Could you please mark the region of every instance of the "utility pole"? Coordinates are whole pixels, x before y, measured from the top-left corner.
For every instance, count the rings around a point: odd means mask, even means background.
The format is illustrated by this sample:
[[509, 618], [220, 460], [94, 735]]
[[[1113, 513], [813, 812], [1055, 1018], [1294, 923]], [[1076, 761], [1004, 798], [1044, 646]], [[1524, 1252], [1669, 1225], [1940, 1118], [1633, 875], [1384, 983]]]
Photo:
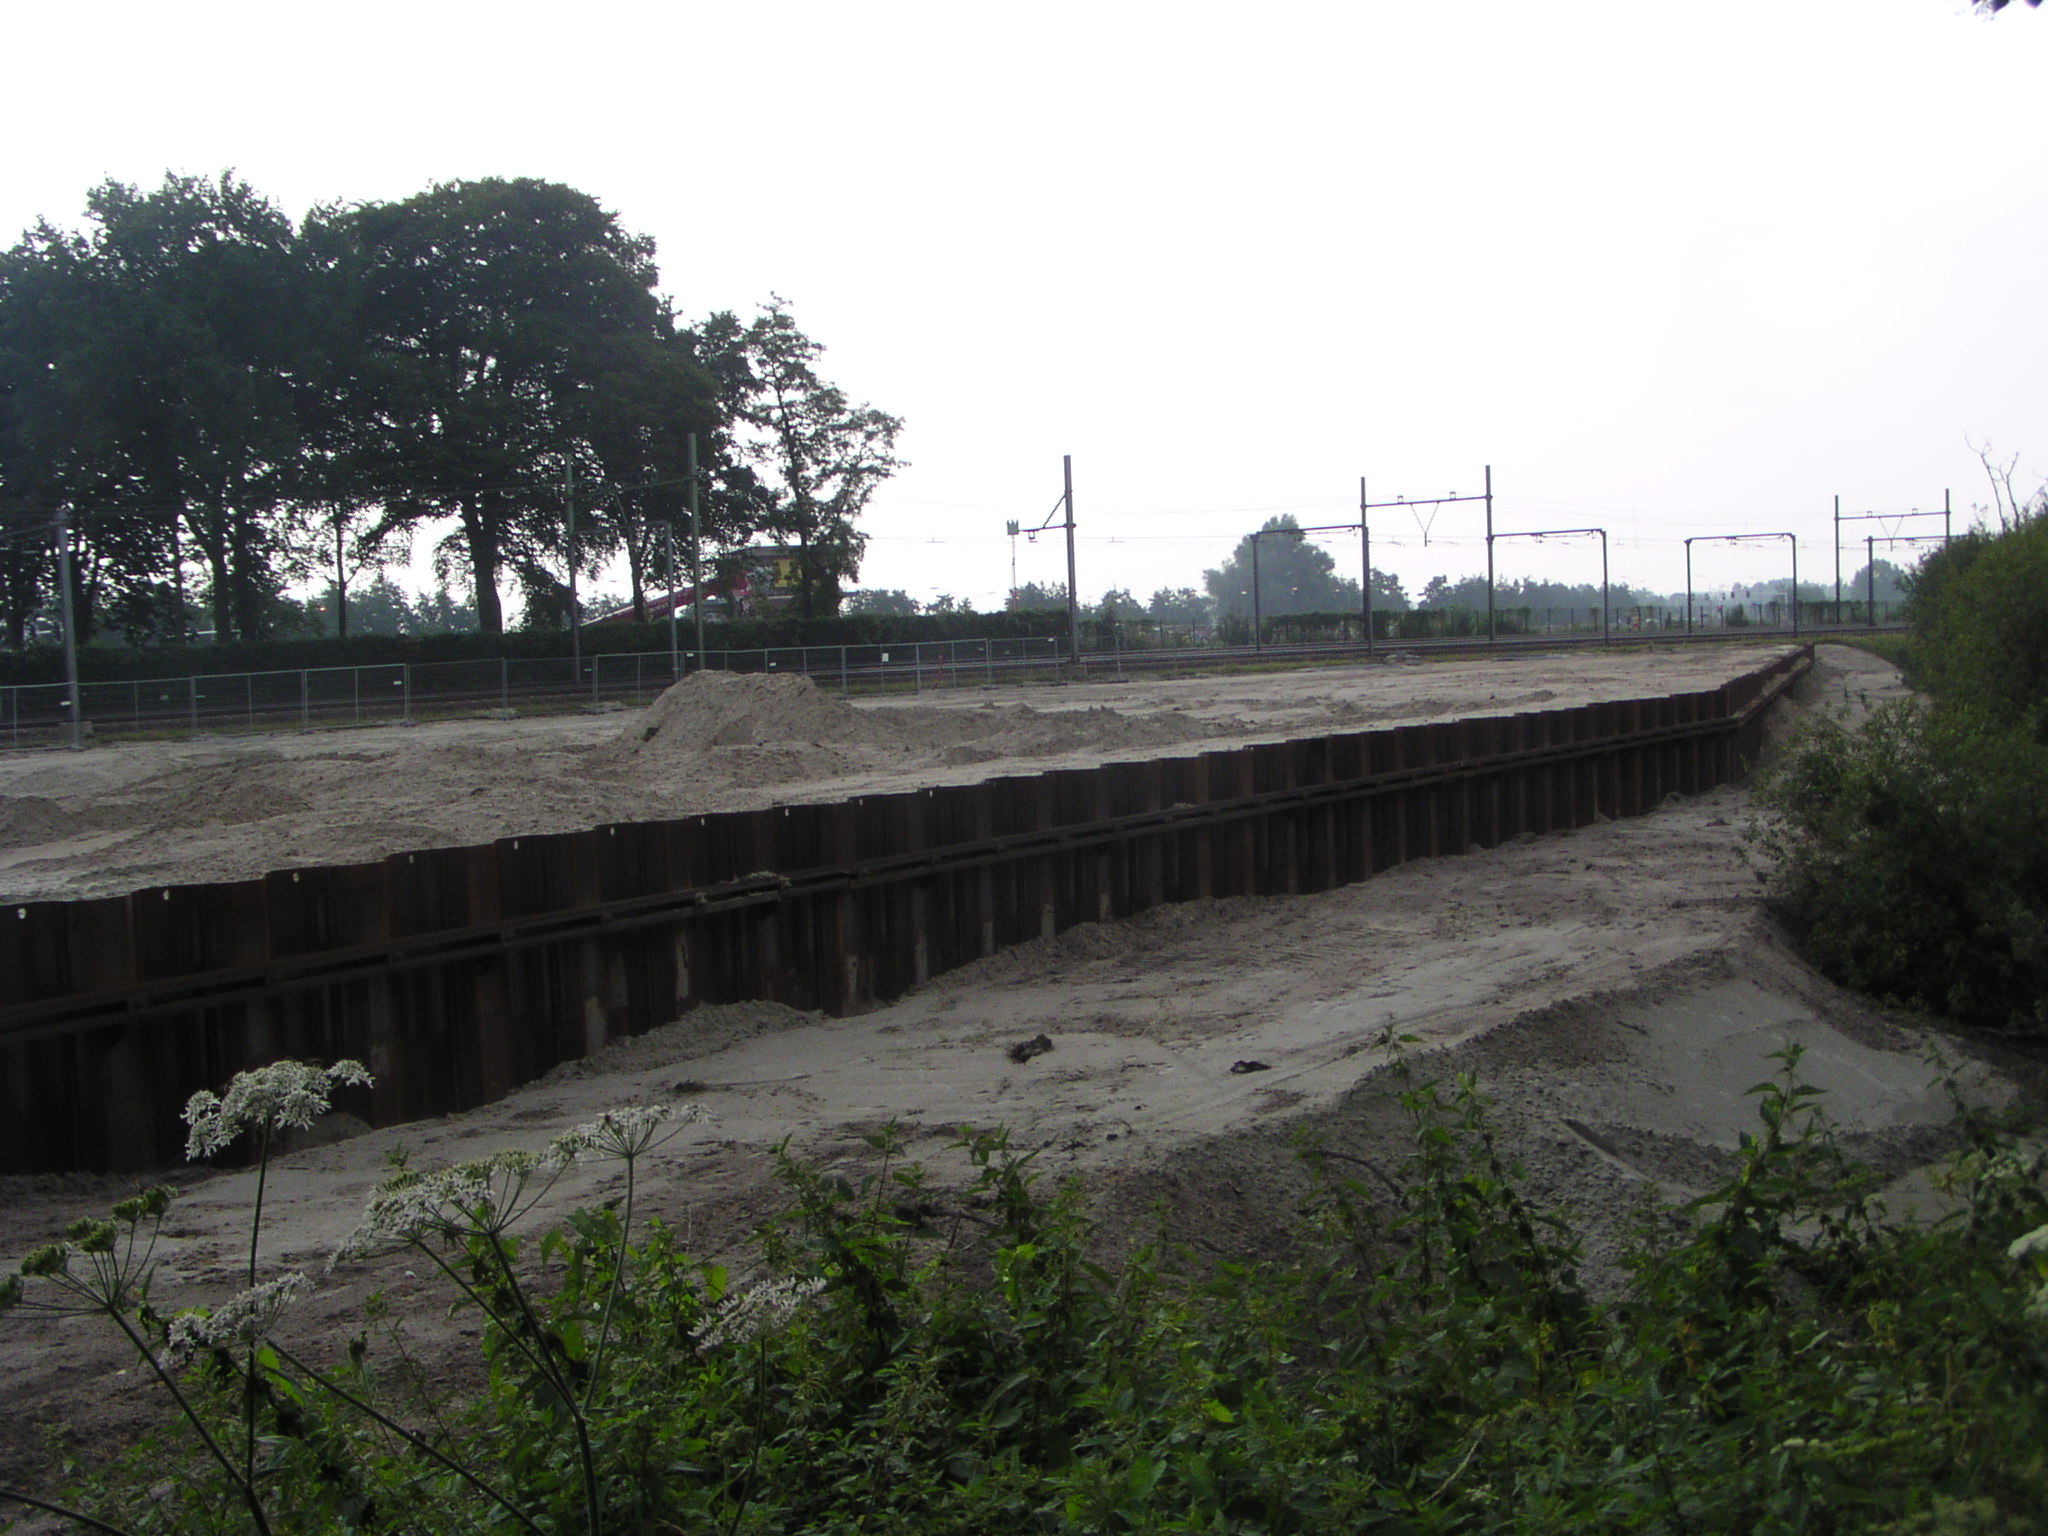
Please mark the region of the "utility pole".
[[697, 666], [701, 669], [706, 664], [701, 549], [701, 528], [697, 434], [691, 433], [688, 437], [689, 504], [692, 525], [691, 544], [691, 566]]
[[679, 680], [681, 676], [679, 653], [679, 619], [677, 599], [677, 571], [673, 516], [664, 521], [667, 573], [668, 599], [667, 603], [671, 645], [671, 668], [672, 680]]
[[1487, 631], [1489, 644], [1494, 643], [1496, 638], [1495, 600], [1495, 565], [1493, 519], [1493, 494], [1491, 478], [1491, 464], [1485, 466], [1484, 500], [1485, 504], [1487, 564]]
[[58, 558], [60, 595], [60, 614], [62, 623], [69, 713], [68, 728], [68, 744], [71, 750], [83, 750], [82, 708], [78, 676], [71, 555], [67, 512], [59, 511], [57, 521]]
[[1260, 550], [1260, 537], [1263, 530], [1255, 530], [1250, 537], [1252, 548], [1252, 576], [1251, 583], [1253, 640], [1255, 653], [1262, 651], [1262, 626]]
[[1372, 569], [1370, 559], [1370, 543], [1366, 478], [1362, 474], [1359, 481], [1360, 528], [1362, 545], [1362, 599], [1365, 649], [1369, 656], [1372, 652], [1374, 643], [1372, 617]]
[[580, 686], [580, 612], [577, 595], [576, 548], [576, 528], [573, 495], [573, 459], [564, 459], [564, 491], [567, 525], [569, 607], [569, 624], [572, 642], [572, 686]]
[[1006, 533], [1010, 542], [1010, 556], [1011, 578], [1009, 586], [1011, 606], [1015, 605], [1018, 588], [1017, 575], [1017, 551], [1016, 540], [1021, 530], [1020, 520], [1006, 520]]
[[1079, 637], [1079, 615], [1075, 535], [1075, 515], [1071, 463], [1071, 454], [1063, 457], [1063, 472], [1067, 563], [1070, 655], [1077, 676], [1080, 664]]
[[1840, 497], [1838, 493], [1834, 498], [1834, 621], [1838, 626], [1841, 622], [1842, 576], [1840, 555], [1841, 551], [1839, 535], [1841, 518], [1840, 507]]

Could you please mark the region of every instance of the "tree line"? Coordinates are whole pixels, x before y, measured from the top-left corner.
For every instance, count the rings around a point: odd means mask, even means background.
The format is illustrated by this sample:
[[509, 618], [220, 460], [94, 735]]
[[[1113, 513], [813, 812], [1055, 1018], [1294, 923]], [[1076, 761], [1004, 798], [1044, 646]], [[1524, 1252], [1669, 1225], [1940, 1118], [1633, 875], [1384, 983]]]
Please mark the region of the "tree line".
[[[1203, 628], [1252, 618], [1255, 585], [1259, 612], [1265, 617], [1358, 613], [1363, 605], [1359, 578], [1339, 572], [1335, 556], [1288, 514], [1268, 518], [1257, 531], [1241, 537], [1226, 560], [1203, 572], [1201, 587], [1157, 588], [1144, 600], [1127, 588], [1112, 587], [1082, 607], [1089, 616], [1107, 622]], [[1386, 613], [1407, 612], [1412, 608], [1485, 610], [1488, 604], [1486, 578], [1433, 576], [1412, 601], [1400, 577], [1373, 566], [1370, 574], [1374, 610]], [[1598, 583], [1564, 583], [1532, 579], [1496, 581], [1493, 598], [1496, 608], [1544, 610], [1599, 609], [1603, 597]], [[883, 589], [851, 593], [847, 611], [881, 614], [951, 613], [962, 610], [960, 601], [947, 595], [922, 605], [901, 590]], [[1064, 609], [1068, 599], [1064, 582], [1029, 582], [1011, 589], [1004, 607], [1012, 611]], [[1607, 593], [1611, 606], [1681, 604], [1684, 600], [1618, 584]]]
[[466, 592], [483, 633], [504, 631], [503, 586], [519, 594], [527, 623], [567, 622], [571, 576], [619, 560], [640, 617], [668, 535], [699, 533], [716, 558], [764, 541], [792, 551], [798, 612], [831, 613], [862, 558], [858, 518], [875, 488], [896, 468], [900, 418], [853, 400], [817, 372], [821, 350], [777, 297], [752, 319], [723, 311], [689, 322], [659, 290], [654, 245], [587, 194], [550, 181], [489, 179], [438, 184], [406, 200], [317, 207], [297, 222], [231, 172], [215, 178], [172, 176], [148, 193], [110, 180], [89, 193], [82, 229], [39, 222], [0, 258], [0, 645], [23, 646], [32, 616], [55, 601], [59, 531], [69, 549], [76, 628], [146, 643], [184, 638], [196, 609], [219, 639], [262, 640], [298, 624], [286, 592], [297, 581], [327, 582], [344, 635], [351, 588], [431, 536], [437, 572]]

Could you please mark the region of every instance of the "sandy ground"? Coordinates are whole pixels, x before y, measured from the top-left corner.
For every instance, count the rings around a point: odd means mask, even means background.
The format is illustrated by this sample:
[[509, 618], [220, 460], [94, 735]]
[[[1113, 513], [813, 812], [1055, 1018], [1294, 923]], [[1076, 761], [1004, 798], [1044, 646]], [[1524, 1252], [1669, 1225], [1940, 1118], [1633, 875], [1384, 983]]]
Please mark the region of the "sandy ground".
[[[1504, 1149], [1528, 1168], [1534, 1195], [1581, 1218], [1594, 1274], [1604, 1273], [1645, 1188], [1685, 1197], [1725, 1175], [1771, 1052], [1792, 1041], [1858, 1149], [1896, 1177], [1900, 1208], [1929, 1205], [1925, 1167], [1949, 1146], [1944, 1100], [1921, 1056], [1923, 1036], [1818, 979], [1783, 948], [1763, 911], [1741, 834], [1754, 814], [1741, 790], [1723, 789], [1650, 815], [1402, 868], [1326, 895], [1187, 904], [1025, 945], [939, 978], [895, 1005], [839, 1021], [760, 1004], [704, 1009], [468, 1114], [364, 1133], [292, 1153], [272, 1168], [263, 1264], [320, 1269], [401, 1146], [419, 1168], [547, 1139], [613, 1105], [694, 1101], [711, 1112], [657, 1155], [643, 1201], [702, 1250], [745, 1264], [745, 1233], [779, 1204], [769, 1150], [786, 1136], [801, 1155], [830, 1164], [866, 1158], [861, 1136], [894, 1119], [941, 1181], [959, 1167], [948, 1143], [956, 1126], [1005, 1126], [1054, 1173], [1081, 1177], [1111, 1233], [1145, 1234], [1162, 1203], [1176, 1238], [1207, 1251], [1249, 1256], [1283, 1247], [1304, 1180], [1290, 1144], [1307, 1128], [1344, 1164], [1396, 1173], [1410, 1135], [1388, 1100], [1388, 1033], [1414, 1035], [1410, 1065], [1431, 1077], [1470, 1070], [1495, 1097]], [[0, 1322], [0, 1476], [36, 1465], [45, 1424], [78, 1446], [109, 1444], [159, 1411], [153, 1391], [88, 1322]], [[1449, 700], [1447, 667], [1142, 687], [1153, 715], [1232, 722], [1260, 735], [1364, 705], [1347, 687], [1413, 688], [1407, 708]], [[187, 1170], [168, 1226], [156, 1304], [165, 1309], [216, 1299], [237, 1288], [253, 1175]], [[292, 1316], [290, 1331], [331, 1341], [356, 1330], [366, 1290], [383, 1285], [431, 1373], [460, 1373], [468, 1348], [435, 1285], [401, 1261], [338, 1271]], [[13, 1257], [126, 1192], [130, 1181], [77, 1177], [0, 1180], [0, 1259]], [[1827, 648], [1787, 712], [1850, 707], [1899, 692], [1896, 677], [1864, 654]], [[1466, 673], [1489, 707], [1562, 696], [1562, 663], [1536, 658]], [[1971, 1092], [1991, 1102], [2011, 1094], [2025, 1067], [1949, 1041]], [[1582, 684], [1622, 693], [1697, 682], [1661, 655]], [[395, 772], [420, 736], [294, 742], [317, 765], [374, 745]], [[606, 1172], [578, 1169], [553, 1190], [537, 1221], [614, 1192]], [[591, 765], [620, 722], [576, 721], [552, 751]], [[193, 772], [238, 751], [284, 754], [274, 746], [190, 750]], [[1007, 1047], [1042, 1032], [1053, 1048], [1019, 1065]], [[8, 767], [16, 775], [76, 768], [48, 759]]]
[[257, 877], [273, 869], [365, 860], [414, 849], [485, 842], [503, 836], [803, 801], [1289, 736], [1467, 714], [1500, 713], [1716, 686], [1781, 651], [1777, 646], [1707, 646], [1660, 651], [1555, 652], [1480, 661], [1376, 662], [1219, 678], [956, 690], [849, 705], [793, 677], [698, 674], [645, 711], [100, 746], [81, 752], [0, 753], [0, 901], [106, 896], [157, 884]]

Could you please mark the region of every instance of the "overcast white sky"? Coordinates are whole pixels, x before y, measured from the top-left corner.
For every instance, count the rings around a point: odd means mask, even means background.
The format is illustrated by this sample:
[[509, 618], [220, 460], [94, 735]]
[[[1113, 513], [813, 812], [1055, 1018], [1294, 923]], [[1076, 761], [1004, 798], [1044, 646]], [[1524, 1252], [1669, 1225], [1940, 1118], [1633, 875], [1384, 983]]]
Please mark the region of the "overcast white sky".
[[[1061, 454], [1074, 455], [1083, 593], [1192, 584], [1267, 514], [1354, 522], [1360, 475], [1377, 499], [1475, 492], [1492, 464], [1502, 531], [1595, 523], [1611, 530], [1615, 579], [1677, 590], [1686, 534], [1796, 530], [1803, 575], [1832, 579], [1830, 509], [1890, 512], [1988, 500], [1970, 439], [2048, 468], [2047, 156], [2040, 131], [2048, 17], [2018, 6], [1988, 21], [1957, 0], [1730, 0], [1682, 6], [1627, 0], [1353, 0], [1347, 4], [678, 4], [366, 3], [324, 7], [189, 2], [9, 8], [9, 135], [0, 159], [0, 235], [44, 217], [74, 223], [91, 184], [234, 168], [296, 216], [316, 202], [404, 197], [438, 180], [529, 174], [587, 189], [659, 243], [664, 286], [690, 316], [783, 294], [847, 391], [906, 418], [906, 470], [875, 498], [863, 583], [1000, 605], [1010, 577], [1005, 518], [1042, 519], [1058, 498]], [[1445, 508], [1425, 549], [1413, 515], [1375, 513], [1374, 561], [1409, 583], [1484, 568], [1476, 510]], [[1501, 573], [1598, 577], [1593, 557], [1501, 545]], [[1700, 583], [1784, 569], [1773, 545], [1700, 553]], [[1022, 549], [1021, 579], [1062, 580], [1063, 552], [1051, 535]], [[1939, 523], [1856, 524], [1844, 571], [1861, 566], [1863, 533], [1926, 531]]]

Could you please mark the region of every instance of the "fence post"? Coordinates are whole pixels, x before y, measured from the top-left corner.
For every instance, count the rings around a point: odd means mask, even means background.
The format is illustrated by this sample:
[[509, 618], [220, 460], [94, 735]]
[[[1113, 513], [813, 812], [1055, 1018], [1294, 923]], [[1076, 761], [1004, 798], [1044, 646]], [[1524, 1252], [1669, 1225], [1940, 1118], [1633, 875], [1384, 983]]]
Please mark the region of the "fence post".
[[500, 656], [500, 674], [501, 710], [509, 713], [509, 664], [507, 658]]
[[309, 673], [307, 669], [301, 669], [301, 702], [302, 730], [309, 728]]
[[354, 717], [354, 723], [359, 726], [361, 722], [360, 695], [361, 667], [352, 669]]
[[848, 651], [846, 645], [840, 645], [839, 650], [841, 689], [843, 695], [850, 692], [848, 664]]
[[408, 724], [411, 720], [410, 704], [411, 694], [411, 664], [407, 663], [403, 665], [403, 714], [402, 719]]
[[599, 703], [599, 682], [601, 655], [594, 653], [591, 658], [592, 678], [592, 693], [591, 697], [593, 713]]
[[245, 682], [246, 724], [253, 730], [253, 674], [244, 674]]
[[140, 724], [140, 702], [139, 697], [140, 685], [138, 681], [133, 684], [133, 702], [132, 711], [134, 728], [139, 732]]
[[198, 734], [197, 689], [197, 679], [196, 674], [188, 677], [190, 712], [190, 735], [196, 738]]

